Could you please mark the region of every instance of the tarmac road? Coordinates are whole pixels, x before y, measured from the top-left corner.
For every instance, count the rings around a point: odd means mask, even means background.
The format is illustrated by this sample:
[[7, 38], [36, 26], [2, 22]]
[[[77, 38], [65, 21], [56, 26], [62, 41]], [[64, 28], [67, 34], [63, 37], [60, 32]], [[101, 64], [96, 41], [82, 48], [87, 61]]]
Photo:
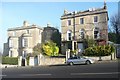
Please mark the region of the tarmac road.
[[98, 63], [87, 65], [75, 65], [71, 66], [65, 65], [58, 65], [48, 66], [44, 66], [28, 67], [22, 67], [10, 68], [6, 68], [2, 69], [2, 75], [0, 75], [4, 78], [118, 78], [118, 73], [119, 75], [118, 68], [119, 66], [117, 61], [112, 61], [114, 62], [108, 62]]

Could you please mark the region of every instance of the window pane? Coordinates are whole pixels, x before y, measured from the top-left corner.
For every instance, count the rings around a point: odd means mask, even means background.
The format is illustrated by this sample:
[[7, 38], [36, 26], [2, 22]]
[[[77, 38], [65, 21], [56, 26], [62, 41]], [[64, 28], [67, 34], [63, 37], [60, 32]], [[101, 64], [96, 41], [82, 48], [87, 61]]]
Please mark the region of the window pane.
[[80, 18], [80, 24], [84, 24], [84, 18]]
[[68, 26], [71, 25], [71, 20], [68, 20]]
[[98, 16], [94, 16], [94, 22], [98, 22]]
[[12, 48], [13, 46], [13, 40], [11, 38], [9, 41], [9, 47]]
[[14, 30], [13, 35], [14, 36], [16, 36], [16, 32]]
[[68, 37], [70, 41], [71, 39], [71, 33], [68, 33]]
[[23, 51], [22, 57], [25, 58], [27, 54], [26, 55], [26, 51]]
[[30, 33], [28, 29], [27, 31], [28, 35]]
[[81, 37], [83, 40], [84, 36], [84, 32], [81, 32]]
[[23, 38], [22, 43], [23, 47], [28, 47], [28, 40], [25, 38]]
[[9, 51], [9, 57], [12, 57], [13, 52], [11, 51]]
[[84, 34], [85, 36], [84, 31], [82, 28], [80, 31], [80, 38], [83, 39], [84, 39]]
[[94, 38], [97, 38], [98, 36], [97, 37], [98, 31], [94, 31]]

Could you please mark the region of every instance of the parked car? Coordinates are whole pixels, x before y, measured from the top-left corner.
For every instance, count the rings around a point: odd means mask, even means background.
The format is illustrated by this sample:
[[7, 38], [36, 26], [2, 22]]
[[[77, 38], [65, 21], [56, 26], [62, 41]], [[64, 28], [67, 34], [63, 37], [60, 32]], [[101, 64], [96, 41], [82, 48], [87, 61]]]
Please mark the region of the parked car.
[[67, 62], [66, 60], [66, 64], [70, 65], [79, 64], [88, 64], [86, 65], [94, 63], [95, 61], [92, 59], [81, 56], [77, 57], [79, 56], [77, 56], [73, 57], [68, 58]]

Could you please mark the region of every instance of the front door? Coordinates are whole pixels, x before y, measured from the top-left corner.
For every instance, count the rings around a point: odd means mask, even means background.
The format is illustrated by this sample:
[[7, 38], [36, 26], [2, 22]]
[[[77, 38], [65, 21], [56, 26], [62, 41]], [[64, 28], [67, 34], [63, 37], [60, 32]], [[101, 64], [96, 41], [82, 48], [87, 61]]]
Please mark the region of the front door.
[[25, 66], [25, 59], [22, 59], [22, 66]]

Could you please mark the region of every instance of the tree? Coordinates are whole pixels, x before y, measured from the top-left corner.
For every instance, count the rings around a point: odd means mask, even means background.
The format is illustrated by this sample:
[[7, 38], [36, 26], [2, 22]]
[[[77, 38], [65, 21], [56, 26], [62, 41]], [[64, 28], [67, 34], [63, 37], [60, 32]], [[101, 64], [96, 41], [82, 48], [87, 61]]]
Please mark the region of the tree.
[[116, 33], [112, 32], [110, 32], [109, 31], [108, 36], [109, 41], [116, 43]]
[[61, 33], [60, 32], [56, 30], [57, 31], [54, 31], [51, 37], [51, 39], [55, 44], [56, 42], [56, 44], [59, 48], [60, 50], [58, 51], [61, 51]]
[[92, 47], [96, 45], [97, 44], [96, 41], [92, 38], [87, 36], [87, 38], [85, 40], [87, 47]]
[[42, 45], [43, 51], [46, 55], [51, 56], [57, 56], [59, 52], [59, 50], [58, 46], [55, 45], [57, 44], [51, 41], [49, 41], [47, 42]]
[[113, 32], [115, 32], [116, 38], [116, 43], [120, 43], [120, 39], [119, 41], [120, 37], [120, 15], [116, 14], [112, 16], [110, 21], [111, 23], [111, 27], [112, 25]]
[[38, 43], [35, 47], [34, 45], [33, 52], [34, 53], [29, 55], [33, 56], [36, 56], [43, 52], [42, 48], [42, 44]]

